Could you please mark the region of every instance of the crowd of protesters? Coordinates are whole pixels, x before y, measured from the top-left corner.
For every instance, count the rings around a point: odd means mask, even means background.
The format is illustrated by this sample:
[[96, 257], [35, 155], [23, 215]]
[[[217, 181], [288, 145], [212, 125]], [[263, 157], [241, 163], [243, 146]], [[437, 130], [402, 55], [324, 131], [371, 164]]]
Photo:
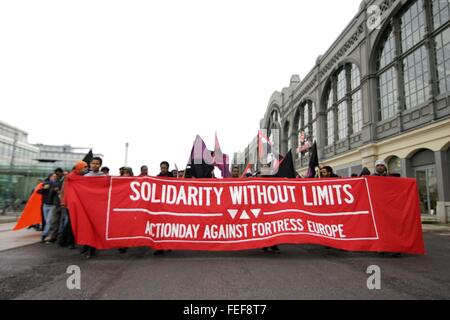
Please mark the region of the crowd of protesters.
[[[89, 164], [83, 161], [78, 162], [70, 173], [60, 168], [57, 169], [42, 182], [42, 187], [38, 192], [42, 197], [42, 225], [32, 226], [42, 232], [41, 243], [52, 244], [56, 243], [62, 247], [67, 247], [72, 250], [76, 248], [76, 245], [70, 221], [70, 217], [66, 203], [64, 193], [64, 181], [68, 175], [81, 175], [87, 177], [110, 176], [110, 168], [103, 166], [102, 158], [97, 157], [93, 157]], [[176, 178], [192, 178], [192, 173], [190, 167], [182, 171], [174, 170], [170, 171], [170, 164], [164, 160], [160, 165], [160, 172], [157, 177]], [[239, 167], [232, 167], [231, 178], [236, 179], [240, 178], [271, 177], [270, 173], [270, 165], [265, 165], [256, 173], [247, 172], [241, 176]], [[352, 177], [365, 176], [371, 175], [376, 176], [389, 176], [387, 165], [384, 161], [378, 160], [375, 164], [375, 171], [373, 174], [365, 167], [360, 174], [353, 174]], [[329, 166], [320, 166], [316, 178], [340, 178], [334, 172], [333, 168]], [[85, 255], [89, 259], [96, 255], [96, 248], [85, 245], [81, 248], [80, 253]], [[131, 167], [121, 167], [118, 173], [120, 177], [131, 177], [135, 176]], [[149, 173], [148, 166], [141, 166], [139, 177], [149, 177]], [[273, 246], [269, 248], [261, 248], [266, 252], [277, 253], [281, 252], [278, 246]], [[154, 255], [161, 255], [171, 251], [159, 250], [155, 250]], [[213, 168], [207, 175], [208, 178], [214, 178]], [[121, 248], [117, 250], [122, 254], [127, 252], [127, 248]], [[302, 178], [299, 174], [296, 178]], [[395, 174], [392, 176], [399, 176]]]

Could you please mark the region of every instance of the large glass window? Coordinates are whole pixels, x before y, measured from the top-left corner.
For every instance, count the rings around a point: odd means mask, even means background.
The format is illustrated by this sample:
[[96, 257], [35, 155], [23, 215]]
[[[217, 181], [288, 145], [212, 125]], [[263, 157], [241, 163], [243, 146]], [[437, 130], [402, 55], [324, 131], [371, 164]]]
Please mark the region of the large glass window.
[[312, 101], [308, 100], [300, 107], [300, 118], [301, 120], [299, 124], [300, 129], [298, 133], [305, 132], [307, 138], [311, 143], [316, 139], [317, 135], [317, 116], [315, 104]]
[[337, 112], [338, 114], [338, 139], [340, 140], [344, 139], [348, 137], [348, 126], [347, 105], [347, 101], [342, 101], [338, 106]]
[[[361, 131], [362, 125], [362, 113], [361, 76], [360, 71], [357, 65], [353, 64], [346, 64], [340, 68], [332, 79], [329, 87], [336, 88], [336, 96], [332, 95], [334, 90], [330, 89], [326, 103], [327, 117], [327, 145], [333, 144], [335, 140], [342, 140], [347, 138], [350, 133], [357, 133]], [[335, 129], [335, 116], [337, 119], [337, 126]], [[337, 137], [334, 136], [334, 128], [337, 132]], [[349, 111], [352, 116], [351, 120], [349, 117]]]
[[351, 90], [353, 90], [359, 87], [361, 82], [361, 78], [359, 69], [357, 66], [353, 65], [352, 64], [351, 73]]
[[396, 113], [398, 108], [398, 104], [397, 97], [398, 96], [396, 72], [394, 67], [392, 67], [379, 75], [379, 95], [380, 117], [381, 120], [385, 120], [394, 117]]
[[332, 145], [334, 142], [334, 112], [332, 108], [333, 106], [333, 98], [334, 94], [332, 89], [330, 89], [327, 100], [327, 145]]
[[[386, 35], [379, 48], [377, 61], [378, 77], [378, 96], [379, 120], [383, 121], [395, 117], [399, 109], [398, 101], [404, 102], [400, 109], [411, 109], [426, 103], [429, 98], [430, 92], [431, 75], [429, 61], [430, 50], [436, 54], [436, 61], [437, 79], [431, 79], [438, 83], [438, 93], [445, 93], [450, 91], [450, 32], [447, 27], [443, 32], [441, 27], [449, 23], [450, 9], [449, 0], [417, 0], [412, 2], [394, 18], [393, 26], [398, 26], [398, 32], [394, 31], [392, 26], [386, 31]], [[429, 40], [434, 39], [435, 48], [427, 46], [426, 37], [427, 16], [432, 16], [433, 21], [428, 22], [434, 26], [429, 32], [430, 36]], [[399, 91], [397, 87], [400, 84], [404, 90], [404, 97], [399, 95]], [[396, 50], [396, 42], [400, 43], [400, 49]], [[403, 83], [399, 84], [399, 79], [403, 79]], [[396, 40], [396, 34], [400, 36]], [[428, 9], [432, 11], [427, 14]]]
[[[378, 75], [378, 94], [379, 116], [380, 120], [386, 120], [394, 116], [398, 107], [397, 102], [397, 96], [398, 92], [396, 74], [393, 64], [395, 56], [395, 37], [392, 28], [387, 31], [388, 36], [385, 39], [380, 51], [377, 62], [378, 69], [380, 70], [385, 69]], [[384, 68], [390, 66], [389, 70]]]
[[327, 113], [327, 145], [332, 145], [334, 142], [334, 112], [333, 110], [329, 110]]
[[414, 108], [416, 106], [423, 103], [427, 100], [429, 92], [429, 79], [428, 58], [428, 54], [425, 46], [421, 46], [421, 47], [408, 56], [403, 60], [404, 70], [405, 91], [406, 109]]
[[450, 91], [450, 28], [448, 28], [436, 37], [436, 66], [437, 72], [439, 93], [445, 93]]
[[353, 132], [355, 133], [360, 132], [362, 129], [362, 121], [363, 123], [362, 114], [362, 103], [361, 90], [359, 90], [354, 94], [352, 96], [352, 112]]
[[434, 0], [432, 1], [433, 13], [432, 11], [433, 17], [433, 24], [435, 29], [439, 28], [440, 27], [444, 24], [449, 21], [450, 13], [450, 8], [449, 1], [447, 0]]
[[395, 53], [395, 42], [394, 31], [390, 30], [381, 50], [377, 63], [378, 65], [378, 69], [382, 69], [393, 62], [394, 61]]
[[401, 28], [402, 48], [403, 52], [407, 51], [416, 45], [421, 42], [424, 37], [426, 24], [423, 0], [418, 0], [410, 6], [408, 10], [403, 13], [401, 20]]
[[303, 108], [304, 110], [304, 127], [306, 127], [310, 122], [310, 113], [309, 111], [310, 107], [308, 103], [306, 103]]
[[346, 74], [345, 69], [341, 69], [343, 70], [338, 74], [337, 79], [337, 99], [338, 101], [344, 98], [346, 93], [347, 93], [346, 84]]

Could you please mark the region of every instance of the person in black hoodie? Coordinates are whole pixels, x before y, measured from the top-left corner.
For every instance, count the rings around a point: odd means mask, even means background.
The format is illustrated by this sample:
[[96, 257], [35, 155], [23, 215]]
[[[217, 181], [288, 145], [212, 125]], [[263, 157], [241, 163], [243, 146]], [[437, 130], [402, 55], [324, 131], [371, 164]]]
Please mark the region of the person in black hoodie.
[[370, 170], [366, 167], [365, 166], [359, 176], [361, 177], [366, 176], [371, 176], [371, 174]]

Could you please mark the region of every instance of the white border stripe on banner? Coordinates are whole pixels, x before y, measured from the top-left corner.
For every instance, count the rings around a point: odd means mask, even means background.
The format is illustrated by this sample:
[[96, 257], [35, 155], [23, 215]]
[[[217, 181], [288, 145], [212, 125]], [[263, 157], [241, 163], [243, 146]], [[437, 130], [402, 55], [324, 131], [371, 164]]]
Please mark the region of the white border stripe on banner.
[[181, 243], [204, 244], [228, 244], [245, 243], [262, 241], [285, 236], [290, 236], [303, 235], [333, 240], [346, 242], [347, 241], [377, 240], [377, 238], [369, 238], [371, 237], [363, 238], [338, 238], [307, 232], [295, 232], [291, 233], [282, 233], [266, 237], [240, 240], [214, 241], [190, 240], [155, 240], [154, 238], [146, 236], [125, 237], [121, 237], [110, 239], [109, 241], [135, 240], [149, 240], [155, 243]]
[[106, 239], [109, 240], [109, 225], [110, 213], [111, 195], [112, 191], [113, 177], [111, 177], [110, 180], [110, 185], [108, 195], [107, 215], [106, 224]]
[[221, 217], [224, 215], [220, 213], [205, 214], [197, 213], [186, 213], [186, 214], [167, 212], [153, 212], [146, 209], [113, 209], [114, 212], [122, 213], [133, 212], [139, 212], [146, 213], [150, 215], [159, 216], [168, 216], [189, 217]]
[[321, 217], [321, 216], [325, 217], [338, 216], [342, 216], [363, 215], [368, 215], [371, 213], [368, 211], [351, 212], [331, 213], [327, 213], [319, 214], [297, 209], [294, 209], [290, 210], [283, 210], [272, 212], [267, 212], [263, 214], [266, 215], [275, 215], [283, 213], [302, 213], [308, 215]]

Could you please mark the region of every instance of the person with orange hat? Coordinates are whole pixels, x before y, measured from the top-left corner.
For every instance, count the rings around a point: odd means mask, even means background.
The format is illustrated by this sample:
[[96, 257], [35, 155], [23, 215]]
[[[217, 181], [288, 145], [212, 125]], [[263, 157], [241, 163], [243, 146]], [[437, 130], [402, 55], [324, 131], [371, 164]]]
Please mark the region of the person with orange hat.
[[63, 231], [62, 237], [67, 240], [66, 241], [69, 249], [75, 249], [75, 241], [71, 225], [70, 216], [67, 206], [67, 200], [65, 196], [64, 188], [65, 182], [68, 177], [72, 175], [80, 175], [82, 176], [86, 174], [88, 170], [88, 166], [86, 162], [82, 161], [78, 161], [73, 168], [72, 172], [65, 176], [62, 184], [61, 191], [60, 195], [61, 207], [66, 210], [68, 221]]

